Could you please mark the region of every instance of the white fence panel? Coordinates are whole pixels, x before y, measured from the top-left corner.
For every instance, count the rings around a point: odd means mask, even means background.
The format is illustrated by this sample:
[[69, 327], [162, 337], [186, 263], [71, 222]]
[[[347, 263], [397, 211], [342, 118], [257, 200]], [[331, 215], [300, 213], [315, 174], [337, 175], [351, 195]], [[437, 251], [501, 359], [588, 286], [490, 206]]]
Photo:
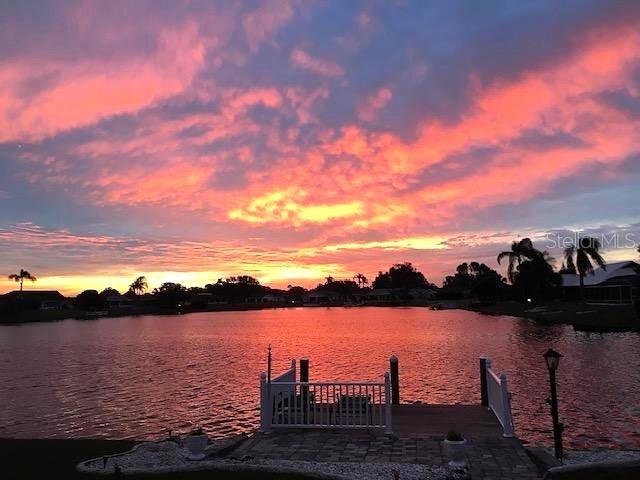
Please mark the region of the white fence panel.
[[510, 395], [508, 391], [507, 377], [504, 373], [499, 376], [491, 369], [491, 360], [487, 358], [486, 379], [489, 408], [493, 411], [502, 427], [504, 437], [514, 437], [513, 421], [512, 417]]
[[303, 428], [382, 428], [391, 433], [392, 424], [390, 382], [389, 373], [385, 373], [385, 382], [300, 382], [292, 381], [282, 381], [283, 375], [268, 385], [265, 373], [261, 377], [261, 423], [262, 429], [294, 427]]

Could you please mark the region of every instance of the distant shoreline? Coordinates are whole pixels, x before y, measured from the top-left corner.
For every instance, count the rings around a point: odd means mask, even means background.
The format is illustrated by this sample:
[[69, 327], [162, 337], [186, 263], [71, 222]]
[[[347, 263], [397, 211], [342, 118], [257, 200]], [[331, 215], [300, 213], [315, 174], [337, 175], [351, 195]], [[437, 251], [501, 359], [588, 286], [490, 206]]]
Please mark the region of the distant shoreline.
[[640, 331], [640, 320], [634, 306], [629, 304], [617, 305], [598, 305], [584, 304], [577, 302], [551, 302], [547, 304], [533, 307], [528, 307], [519, 302], [505, 301], [489, 305], [459, 305], [458, 308], [490, 315], [504, 315], [535, 320], [539, 324], [550, 325], [565, 324], [572, 325], [576, 330], [600, 332], [635, 332]]
[[180, 315], [194, 313], [245, 311], [291, 308], [347, 308], [374, 307], [378, 308], [421, 307], [442, 310], [460, 309], [490, 315], [503, 315], [531, 319], [545, 325], [567, 324], [572, 325], [578, 330], [604, 332], [640, 331], [640, 321], [633, 305], [587, 305], [575, 302], [551, 302], [547, 305], [528, 308], [521, 303], [513, 301], [503, 301], [487, 305], [473, 304], [468, 300], [442, 300], [419, 304], [367, 305], [350, 305], [304, 306], [300, 304], [230, 304], [202, 309], [170, 309], [157, 307], [149, 308], [138, 308], [113, 310], [105, 315], [92, 316], [92, 312], [77, 310], [44, 310], [25, 312], [17, 316], [0, 318], [0, 325], [11, 325], [58, 321], [70, 319], [85, 320], [93, 320], [112, 317], [162, 315]]
[[303, 307], [300, 305], [271, 305], [249, 304], [231, 304], [229, 305], [220, 305], [213, 308], [200, 309], [184, 308], [138, 307], [126, 309], [116, 309], [108, 311], [108, 313], [100, 315], [93, 315], [100, 312], [95, 312], [76, 309], [62, 310], [37, 310], [24, 312], [12, 317], [0, 317], [0, 325], [10, 325], [58, 321], [71, 319], [82, 320], [95, 320], [105, 318], [112, 318], [130, 316], [167, 315], [178, 315], [194, 313], [260, 310], [282, 308], [292, 308]]

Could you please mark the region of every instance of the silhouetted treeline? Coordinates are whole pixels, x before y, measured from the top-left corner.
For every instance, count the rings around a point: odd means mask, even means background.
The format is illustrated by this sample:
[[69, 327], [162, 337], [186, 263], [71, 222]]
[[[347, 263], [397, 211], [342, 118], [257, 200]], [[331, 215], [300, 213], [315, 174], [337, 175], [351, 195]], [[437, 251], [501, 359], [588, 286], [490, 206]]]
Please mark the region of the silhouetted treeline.
[[[0, 297], [0, 316], [11, 316], [29, 310], [75, 309], [81, 311], [154, 311], [158, 309], [171, 310], [200, 310], [252, 304], [280, 306], [302, 304], [304, 296], [320, 289], [325, 296], [347, 299], [376, 297], [383, 290], [395, 290], [399, 296], [402, 290], [429, 290], [440, 299], [477, 298], [484, 302], [509, 299], [533, 301], [550, 299], [560, 295], [561, 273], [574, 273], [580, 276], [580, 286], [583, 291], [584, 276], [594, 271], [592, 262], [600, 266], [606, 265], [599, 253], [600, 244], [596, 239], [584, 238], [564, 250], [565, 261], [560, 272], [556, 272], [553, 259], [548, 252], [537, 249], [529, 237], [511, 243], [510, 249], [500, 252], [497, 257], [498, 265], [507, 262], [507, 278], [503, 278], [498, 272], [483, 263], [475, 261], [461, 263], [453, 274], [445, 277], [441, 288], [428, 281], [427, 277], [409, 262], [394, 264], [386, 271], [379, 271], [369, 288], [369, 281], [363, 274], [357, 273], [350, 279], [336, 279], [330, 275], [311, 292], [302, 286], [289, 285], [286, 290], [273, 288], [261, 284], [256, 278], [246, 275], [231, 276], [200, 287], [188, 288], [178, 283], [166, 282], [149, 292], [146, 278], [142, 275], [135, 279], [123, 295], [109, 286], [102, 291], [86, 290], [73, 299], [67, 299], [55, 291], [15, 291]], [[36, 281], [36, 277], [22, 268], [19, 273], [8, 276], [22, 286], [24, 280]]]

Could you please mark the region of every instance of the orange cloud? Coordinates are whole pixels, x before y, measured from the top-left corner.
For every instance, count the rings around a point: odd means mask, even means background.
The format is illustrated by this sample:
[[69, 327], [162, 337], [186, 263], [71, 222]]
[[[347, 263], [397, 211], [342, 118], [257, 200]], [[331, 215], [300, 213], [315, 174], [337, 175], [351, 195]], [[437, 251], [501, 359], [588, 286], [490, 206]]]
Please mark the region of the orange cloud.
[[309, 194], [304, 191], [287, 190], [273, 192], [266, 194], [261, 197], [252, 199], [246, 207], [229, 211], [229, 219], [240, 220], [251, 223], [274, 223], [289, 224], [296, 226], [307, 223], [325, 223], [333, 220], [356, 217], [362, 213], [363, 207], [362, 203], [358, 201], [346, 203], [320, 204], [301, 204]]

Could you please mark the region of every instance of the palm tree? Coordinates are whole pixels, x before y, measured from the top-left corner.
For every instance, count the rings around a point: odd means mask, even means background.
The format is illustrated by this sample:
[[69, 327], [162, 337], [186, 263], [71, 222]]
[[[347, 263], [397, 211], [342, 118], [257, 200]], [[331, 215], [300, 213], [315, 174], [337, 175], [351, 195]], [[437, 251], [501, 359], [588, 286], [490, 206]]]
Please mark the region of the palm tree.
[[564, 253], [568, 271], [569, 270], [577, 271], [580, 282], [580, 294], [583, 301], [585, 300], [584, 277], [588, 274], [593, 274], [594, 270], [592, 260], [599, 266], [606, 270], [606, 262], [599, 252], [600, 248], [600, 243], [598, 239], [589, 237], [579, 237], [577, 245], [573, 245], [566, 248]]
[[498, 264], [501, 264], [502, 258], [508, 257], [509, 261], [507, 270], [509, 281], [513, 284], [515, 280], [516, 270], [516, 266], [521, 264], [523, 260], [536, 258], [542, 253], [535, 249], [530, 238], [525, 238], [517, 242], [516, 241], [512, 242], [511, 249], [500, 253], [497, 257]]
[[365, 275], [361, 273], [358, 273], [352, 277], [357, 283], [358, 284], [360, 288], [362, 288], [368, 284], [368, 280]]
[[23, 283], [25, 279], [32, 281], [30, 282], [34, 282], [38, 279], [33, 275], [31, 274], [27, 271], [23, 269], [22, 268], [18, 274], [10, 274], [8, 277], [9, 280], [13, 280], [17, 283], [20, 283], [20, 291], [24, 290], [23, 289]]
[[141, 295], [148, 287], [147, 281], [145, 276], [139, 276], [130, 286], [130, 290], [138, 295]]

